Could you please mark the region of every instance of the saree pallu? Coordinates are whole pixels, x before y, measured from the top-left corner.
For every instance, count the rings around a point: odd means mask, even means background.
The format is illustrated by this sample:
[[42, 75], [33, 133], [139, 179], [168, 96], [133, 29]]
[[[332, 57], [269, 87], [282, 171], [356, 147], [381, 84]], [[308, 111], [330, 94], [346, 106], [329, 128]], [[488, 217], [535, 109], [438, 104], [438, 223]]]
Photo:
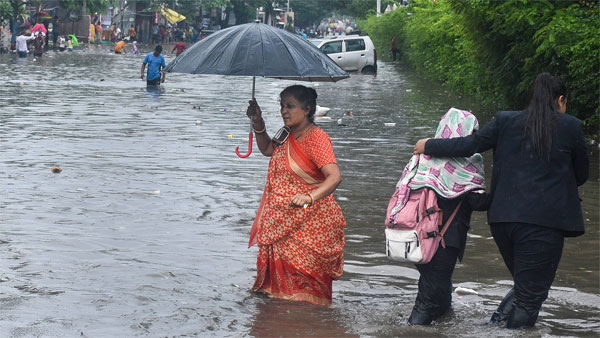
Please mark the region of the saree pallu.
[[297, 193], [308, 193], [317, 188], [325, 179], [319, 168], [328, 163], [336, 163], [329, 138], [325, 132], [319, 129], [313, 129], [298, 143], [292, 134], [283, 146], [275, 147], [269, 165], [267, 182], [256, 218], [251, 231], [250, 246], [257, 243], [259, 247], [257, 262], [257, 277], [252, 290], [256, 292], [265, 292], [277, 298], [302, 301], [324, 305], [330, 304], [332, 299], [332, 281], [338, 279], [343, 271], [343, 255], [345, 219], [332, 194], [305, 208], [289, 207], [289, 200]]

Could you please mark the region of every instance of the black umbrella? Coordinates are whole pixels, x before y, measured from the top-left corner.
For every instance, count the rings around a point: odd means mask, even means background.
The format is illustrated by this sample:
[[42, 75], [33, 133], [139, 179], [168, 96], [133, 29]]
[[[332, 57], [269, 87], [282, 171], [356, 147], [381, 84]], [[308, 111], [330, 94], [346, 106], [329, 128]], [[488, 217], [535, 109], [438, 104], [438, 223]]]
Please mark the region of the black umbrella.
[[[254, 99], [255, 81], [256, 76], [305, 81], [323, 81], [334, 82], [350, 76], [326, 55], [312, 44], [299, 36], [265, 24], [255, 22], [232, 27], [219, 31], [196, 43], [167, 65], [164, 71], [197, 74], [207, 74], [253, 76], [252, 95]], [[250, 155], [252, 148], [252, 125], [251, 127], [248, 153], [242, 156], [236, 148], [236, 153], [241, 157], [246, 157]]]

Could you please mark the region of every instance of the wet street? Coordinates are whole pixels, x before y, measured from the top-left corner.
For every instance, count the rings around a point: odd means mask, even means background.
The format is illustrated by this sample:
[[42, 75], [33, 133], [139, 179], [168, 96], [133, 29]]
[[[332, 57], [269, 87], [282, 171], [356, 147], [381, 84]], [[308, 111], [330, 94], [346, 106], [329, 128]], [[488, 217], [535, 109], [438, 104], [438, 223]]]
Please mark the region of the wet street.
[[[383, 222], [388, 201], [418, 138], [433, 136], [440, 117], [451, 107], [470, 110], [485, 124], [496, 111], [436, 85], [399, 65], [380, 62], [377, 77], [357, 75], [337, 83], [300, 83], [315, 86], [318, 105], [331, 108], [326, 117], [315, 121], [330, 135], [344, 180], [335, 194], [347, 220], [344, 275], [334, 285], [331, 308], [269, 299], [248, 292], [254, 281], [257, 247], [247, 249], [249, 233], [266, 180], [268, 160], [257, 150], [246, 160], [236, 157], [235, 146], [246, 152], [249, 126], [244, 112], [251, 94], [252, 78], [169, 74], [161, 91], [147, 90], [139, 75], [146, 47], [141, 55], [113, 55], [106, 46], [68, 52], [49, 52], [40, 60], [0, 54], [0, 337], [259, 337], [284, 336], [351, 337], [597, 337], [600, 333], [600, 275], [598, 146], [590, 146], [591, 179], [579, 190], [583, 200], [586, 235], [566, 239], [564, 253], [552, 288], [534, 329], [511, 331], [486, 324], [488, 319], [513, 282], [494, 243], [484, 213], [474, 212], [464, 261], [456, 266], [453, 285], [473, 292], [453, 293], [453, 312], [430, 327], [412, 327], [405, 324], [416, 296], [418, 273], [414, 266], [396, 264], [385, 257]], [[263, 110], [268, 132], [272, 134], [283, 125], [279, 115], [278, 92], [295, 82], [261, 78], [256, 81], [256, 97]], [[490, 174], [491, 152], [485, 154], [486, 170]], [[55, 164], [63, 169], [59, 175], [50, 171]], [[175, 57], [167, 53], [167, 63]]]

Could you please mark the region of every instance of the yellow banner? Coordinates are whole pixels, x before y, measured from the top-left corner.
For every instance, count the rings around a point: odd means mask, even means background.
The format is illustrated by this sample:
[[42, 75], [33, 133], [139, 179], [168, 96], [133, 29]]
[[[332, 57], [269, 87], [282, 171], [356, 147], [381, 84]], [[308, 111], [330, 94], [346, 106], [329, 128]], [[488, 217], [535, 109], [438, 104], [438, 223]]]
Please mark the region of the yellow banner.
[[172, 24], [182, 21], [186, 19], [186, 17], [178, 13], [171, 9], [166, 8], [160, 8], [160, 11], [163, 16]]

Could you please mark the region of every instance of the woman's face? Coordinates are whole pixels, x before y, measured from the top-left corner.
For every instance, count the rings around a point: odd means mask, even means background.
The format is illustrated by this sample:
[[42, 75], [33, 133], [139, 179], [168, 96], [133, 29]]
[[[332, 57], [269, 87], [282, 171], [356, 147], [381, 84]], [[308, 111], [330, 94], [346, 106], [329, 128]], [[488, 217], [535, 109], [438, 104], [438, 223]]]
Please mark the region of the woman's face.
[[306, 110], [302, 108], [301, 104], [294, 96], [290, 95], [284, 95], [281, 100], [281, 109], [280, 111], [285, 125], [293, 129], [294, 128], [300, 126], [308, 121], [307, 117], [309, 112], [308, 106]]

